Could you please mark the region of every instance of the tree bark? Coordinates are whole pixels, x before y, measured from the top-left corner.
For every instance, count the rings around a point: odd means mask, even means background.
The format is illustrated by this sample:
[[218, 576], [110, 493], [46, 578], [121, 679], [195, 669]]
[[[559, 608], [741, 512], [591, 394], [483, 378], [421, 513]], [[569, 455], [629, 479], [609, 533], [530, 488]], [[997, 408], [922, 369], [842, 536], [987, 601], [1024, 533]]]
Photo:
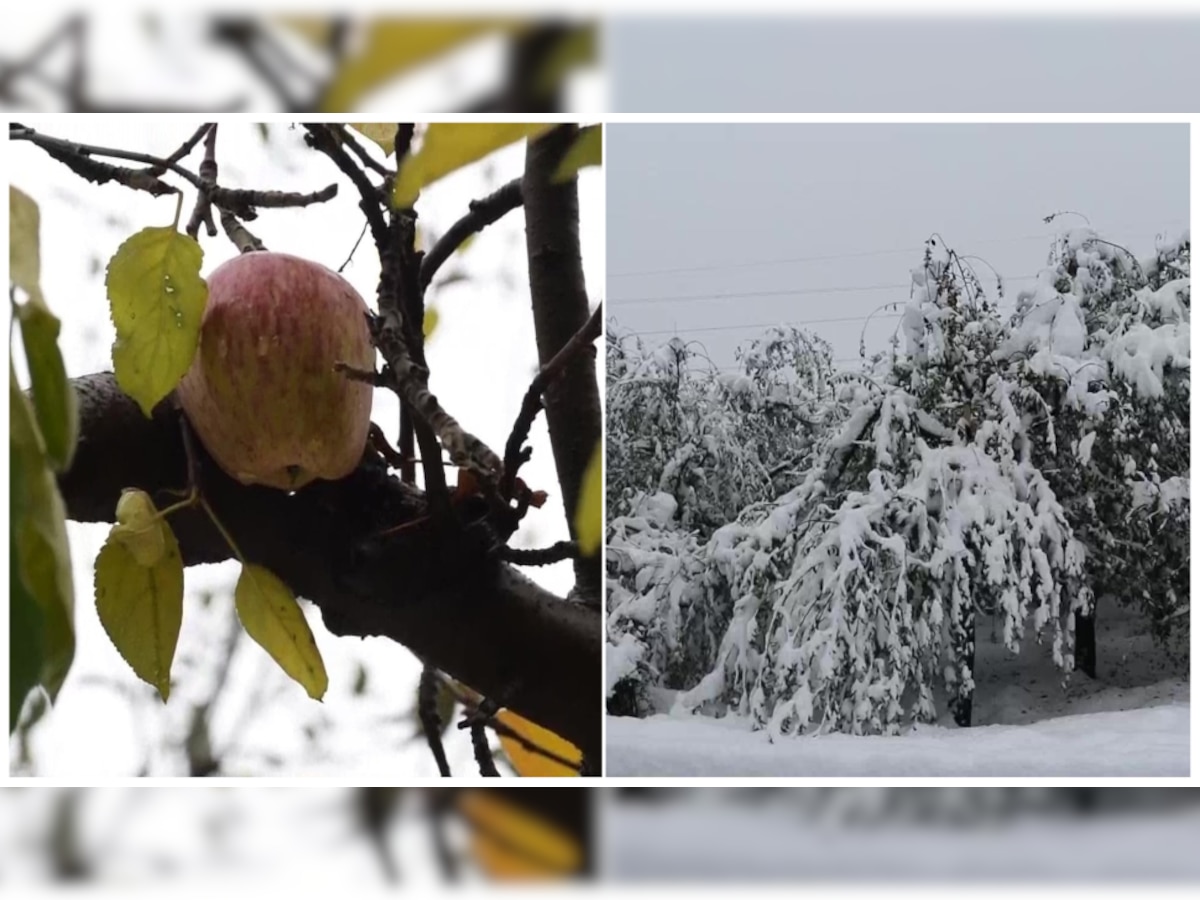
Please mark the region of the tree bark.
[[973, 604], [967, 603], [962, 607], [960, 620], [952, 630], [952, 638], [955, 663], [958, 668], [957, 675], [956, 693], [950, 698], [950, 705], [955, 723], [961, 727], [971, 727], [973, 714], [976, 634], [976, 612]]
[[[584, 280], [579, 235], [579, 203], [576, 177], [559, 183], [552, 179], [563, 156], [579, 135], [577, 125], [558, 126], [536, 140], [529, 141], [523, 182], [530, 289], [540, 364], [545, 366], [587, 321], [590, 307]], [[579, 353], [566, 366], [563, 374], [548, 387], [544, 396], [547, 422], [564, 503], [573, 538], [575, 513], [585, 470], [601, 438], [601, 409], [593, 353]], [[590, 605], [600, 607], [600, 555], [575, 561], [577, 592]]]
[[[401, 643], [423, 660], [493, 700], [563, 736], [595, 761], [601, 755], [600, 692], [601, 624], [598, 610], [554, 596], [494, 556], [484, 510], [460, 506], [461, 528], [437, 528], [426, 517], [425, 494], [391, 476], [382, 461], [369, 448], [355, 473], [337, 482], [319, 481], [291, 495], [271, 488], [243, 486], [224, 474], [194, 440], [202, 493], [249, 562], [263, 565], [319, 608], [328, 631], [339, 636], [384, 636]], [[112, 522], [121, 489], [134, 487], [149, 492], [161, 508], [178, 499], [165, 491], [187, 488], [187, 466], [180, 417], [172, 397], [160, 403], [149, 420], [118, 387], [110, 372], [75, 379], [81, 414], [80, 439], [71, 469], [59, 479], [70, 519], [83, 522]], [[192, 507], [169, 516], [186, 566], [232, 559], [232, 552], [202, 510]], [[412, 526], [379, 538], [380, 533], [406, 523]]]
[[1093, 605], [1087, 612], [1079, 611], [1075, 613], [1075, 667], [1094, 680], [1097, 676], [1096, 618], [1097, 612], [1094, 600]]

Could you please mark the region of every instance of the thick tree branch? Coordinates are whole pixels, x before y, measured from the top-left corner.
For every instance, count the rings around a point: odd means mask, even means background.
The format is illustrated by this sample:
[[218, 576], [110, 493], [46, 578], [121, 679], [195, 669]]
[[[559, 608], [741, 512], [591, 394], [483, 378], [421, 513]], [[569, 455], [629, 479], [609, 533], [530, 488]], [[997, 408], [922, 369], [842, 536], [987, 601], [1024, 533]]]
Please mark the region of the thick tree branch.
[[[229, 478], [201, 452], [200, 481], [204, 495], [247, 558], [272, 570], [300, 596], [319, 606], [326, 626], [334, 635], [382, 635], [403, 644], [423, 660], [578, 745], [593, 760], [601, 754], [598, 694], [601, 666], [600, 620], [597, 611], [552, 595], [489, 553], [491, 537], [479, 518], [453, 539], [422, 522], [380, 539], [379, 533], [427, 515], [425, 494], [389, 475], [383, 461], [369, 449], [356, 472], [338, 482], [317, 482], [292, 495], [268, 488], [243, 486]], [[80, 439], [72, 467], [59, 479], [70, 519], [86, 522], [112, 522], [121, 488], [136, 487], [149, 492], [162, 507], [172, 498], [162, 491], [184, 489], [187, 475], [178, 413], [169, 397], [148, 420], [117, 386], [110, 372], [75, 379], [81, 414]], [[186, 566], [229, 559], [229, 548], [201, 511], [188, 508], [170, 517]]]
[[[579, 127], [571, 125], [556, 128], [528, 145], [523, 185], [530, 287], [540, 364], [545, 367], [585, 324], [589, 317], [580, 246], [577, 179], [556, 183], [552, 179], [564, 154], [578, 137]], [[601, 435], [601, 411], [594, 359], [588, 354], [577, 354], [565, 363], [562, 376], [552, 380], [544, 392], [544, 402], [558, 477], [573, 539], [575, 511], [585, 470]], [[600, 604], [600, 574], [599, 555], [575, 561], [577, 588], [588, 603]]]

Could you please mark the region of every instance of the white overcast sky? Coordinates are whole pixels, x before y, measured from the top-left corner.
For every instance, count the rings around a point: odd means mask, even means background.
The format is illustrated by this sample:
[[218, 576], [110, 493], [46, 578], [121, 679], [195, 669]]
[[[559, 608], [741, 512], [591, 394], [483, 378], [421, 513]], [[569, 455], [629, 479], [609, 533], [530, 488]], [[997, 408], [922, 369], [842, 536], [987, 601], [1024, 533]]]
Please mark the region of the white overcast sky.
[[[310, 618], [331, 679], [324, 703], [315, 704], [255, 645], [245, 641], [235, 657], [226, 701], [213, 713], [217, 751], [237, 732], [242, 752], [229, 758], [235, 775], [241, 766], [283, 774], [437, 775], [431, 757], [406, 716], [413, 706], [419, 663], [405, 648], [385, 639], [334, 638], [309, 606]], [[70, 777], [135, 774], [145, 748], [185, 729], [190, 701], [204, 696], [210, 674], [187, 677], [189, 664], [207, 674], [225, 632], [224, 619], [200, 606], [200, 591], [217, 592], [217, 610], [227, 609], [239, 568], [236, 563], [194, 567], [187, 572], [184, 618], [174, 672], [180, 681], [163, 713], [152, 688], [138, 680], [117, 654], [94, 612], [92, 566], [109, 526], [68, 522], [76, 596], [77, 656], [56, 707], [33, 731], [33, 749], [41, 774]], [[440, 323], [427, 348], [432, 390], [463, 426], [501, 450], [537, 364], [528, 286], [523, 214], [517, 210], [489, 228], [440, 272], [442, 278], [457, 270], [472, 276], [439, 289], [436, 278], [427, 299], [441, 313]], [[42, 286], [49, 305], [64, 323], [60, 341], [69, 377], [111, 369], [112, 329], [104, 287], [105, 265], [122, 241], [140, 228], [171, 224], [176, 201], [84, 182], [28, 143], [7, 146], [10, 181], [38, 201], [41, 210]], [[349, 255], [363, 224], [356, 193], [327, 158], [302, 147], [303, 130], [284, 121], [271, 125], [266, 143], [250, 119], [221, 123], [217, 151], [224, 185], [310, 192], [338, 182], [339, 194], [330, 203], [302, 210], [265, 210], [249, 226], [270, 249], [292, 253], [337, 269]], [[22, 117], [26, 124], [58, 137], [166, 156], [196, 129], [198, 118], [157, 116], [132, 118]], [[467, 210], [467, 204], [522, 173], [525, 147], [519, 143], [426, 189], [417, 204], [421, 229], [440, 234]], [[568, 535], [543, 416], [532, 430], [533, 459], [521, 472], [530, 486], [551, 493], [545, 509], [533, 510], [512, 542], [519, 546], [545, 546]], [[580, 175], [581, 233], [585, 274], [593, 304], [603, 296], [603, 174], [595, 167]], [[368, 236], [344, 273], [373, 307], [379, 265]], [[398, 416], [395, 396], [377, 390], [372, 417], [395, 444]], [[528, 572], [548, 588], [564, 595], [574, 581], [569, 562]], [[236, 253], [228, 239], [202, 236], [204, 276]], [[456, 775], [477, 773], [466, 732], [456, 732], [448, 747]], [[349, 694], [359, 662], [371, 673], [365, 698]], [[303, 729], [315, 727], [328, 759], [309, 754]], [[281, 771], [267, 763], [273, 754], [289, 761]], [[182, 223], [186, 223], [194, 193], [189, 187]], [[188, 161], [194, 169], [200, 157], [198, 150]], [[247, 706], [258, 691], [260, 707]]]
[[746, 15], [726, 4], [722, 15], [622, 16], [611, 21], [606, 44], [612, 80], [612, 109], [633, 112], [1178, 112], [1197, 110], [1196, 84], [1200, 82], [1200, 18], [1194, 14], [1138, 18], [1139, 7], [1129, 3], [1121, 15], [1055, 15], [1056, 2], [1047, 2], [1036, 16], [961, 15], [962, 9], [942, 9], [943, 15], [912, 14], [910, 1], [870, 15], [843, 15], [837, 4], [826, 4], [827, 15], [780, 14]]
[[[852, 363], [867, 316], [886, 304], [907, 301], [910, 269], [920, 266], [923, 242], [935, 231], [962, 255], [977, 255], [1005, 276], [1010, 300], [1044, 264], [1055, 229], [1086, 224], [1077, 216], [1064, 216], [1047, 226], [1042, 217], [1062, 209], [1083, 213], [1106, 240], [1118, 241], [1140, 256], [1152, 253], [1157, 233], [1176, 233], [1188, 225], [1188, 125], [916, 125], [744, 124], [615, 125], [608, 132], [608, 315], [657, 344], [673, 335], [701, 342], [718, 368], [734, 365], [734, 347], [774, 324], [802, 324], [834, 343], [835, 357]], [[885, 347], [898, 322], [892, 310], [881, 310], [865, 328], [868, 353]], [[985, 282], [992, 281], [987, 264], [975, 263]]]

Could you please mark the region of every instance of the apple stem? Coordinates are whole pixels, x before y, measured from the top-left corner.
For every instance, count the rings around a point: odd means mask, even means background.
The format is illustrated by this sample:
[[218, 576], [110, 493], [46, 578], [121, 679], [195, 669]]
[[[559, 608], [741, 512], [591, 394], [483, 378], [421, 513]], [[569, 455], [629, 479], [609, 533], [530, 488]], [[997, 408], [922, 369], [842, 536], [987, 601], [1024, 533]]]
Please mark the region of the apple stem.
[[209, 504], [202, 496], [198, 495], [197, 500], [228, 545], [233, 554], [244, 567], [247, 563], [240, 550], [228, 532], [217, 517]]
[[163, 518], [172, 513], [181, 509], [195, 505], [199, 495], [197, 488], [193, 485], [184, 499], [178, 502], [158, 511], [158, 517]]
[[183, 203], [183, 195], [180, 191], [177, 195], [177, 205], [172, 227], [177, 230], [180, 221]]

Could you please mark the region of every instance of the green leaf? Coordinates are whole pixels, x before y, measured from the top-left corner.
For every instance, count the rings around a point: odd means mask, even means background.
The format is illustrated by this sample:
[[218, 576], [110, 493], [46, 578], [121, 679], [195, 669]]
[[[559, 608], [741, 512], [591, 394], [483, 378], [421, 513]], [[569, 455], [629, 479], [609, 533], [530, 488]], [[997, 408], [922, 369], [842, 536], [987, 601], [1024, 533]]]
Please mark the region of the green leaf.
[[[44, 618], [37, 602], [20, 577], [17, 566], [10, 566], [10, 698], [9, 702], [10, 722], [10, 734], [15, 729], [25, 698], [39, 683], [45, 657], [44, 634]], [[14, 529], [10, 534], [10, 559], [14, 561], [19, 557]]]
[[143, 527], [157, 526], [163, 546], [163, 552], [150, 566], [143, 563], [127, 539], [119, 531], [130, 526], [122, 524], [115, 525], [95, 562], [95, 585], [96, 605], [101, 623], [118, 651], [139, 678], [156, 688], [165, 702], [170, 694], [170, 674], [182, 621], [184, 569], [177, 541], [167, 522], [160, 517]]
[[69, 466], [78, 437], [79, 421], [78, 402], [74, 388], [67, 376], [63, 359], [58, 346], [60, 323], [38, 296], [17, 307], [16, 313], [20, 326], [31, 382], [32, 400], [37, 421], [51, 465], [58, 471], [63, 471]]
[[195, 240], [169, 226], [142, 229], [124, 242], [109, 263], [106, 284], [117, 338], [112, 351], [116, 380], [123, 391], [136, 401], [148, 417], [155, 405], [173, 390], [189, 367], [197, 349], [202, 318], [207, 299], [207, 287], [199, 272], [204, 252]]
[[554, 127], [554, 123], [434, 123], [427, 127], [420, 150], [404, 159], [396, 179], [393, 195], [393, 205], [397, 207], [411, 207], [422, 188], [463, 167], [523, 138], [535, 137]]
[[22, 338], [30, 373], [34, 410], [46, 452], [52, 465], [61, 472], [69, 465], [78, 433], [78, 409], [74, 390], [67, 377], [57, 340], [61, 325], [45, 304], [40, 285], [40, 213], [36, 203], [17, 188], [10, 186], [10, 276], [12, 283], [28, 295], [29, 300], [16, 308], [16, 316], [21, 326]]
[[304, 687], [310, 697], [320, 700], [326, 692], [328, 680], [323, 661], [310, 628], [294, 595], [288, 587], [272, 573], [261, 566], [245, 564], [235, 589], [235, 602], [240, 621], [251, 638], [266, 650], [288, 676]]
[[575, 141], [563, 157], [551, 180], [558, 182], [566, 181], [576, 176], [581, 168], [588, 166], [597, 166], [602, 164], [602, 125], [592, 125], [581, 129]]
[[74, 595], [66, 527], [66, 510], [48, 462], [29, 399], [20, 388], [10, 359], [10, 462], [12, 543], [15, 549], [11, 564], [31, 596], [35, 599], [43, 619], [43, 656], [39, 681], [55, 699], [74, 658], [75, 640], [73, 619]]
[[32, 298], [41, 298], [40, 277], [40, 211], [35, 201], [16, 187], [10, 186], [10, 231], [9, 235], [10, 253], [10, 281]]
[[424, 20], [405, 16], [382, 18], [370, 22], [359, 50], [342, 62], [320, 103], [322, 112], [348, 112], [355, 108], [365, 95], [407, 71], [442, 55], [490, 31], [507, 25], [502, 21], [477, 18], [455, 18]]
[[581, 553], [587, 557], [596, 553], [600, 545], [602, 529], [603, 476], [602, 472], [603, 452], [602, 442], [598, 442], [594, 450], [585, 472], [575, 513], [575, 532]]

